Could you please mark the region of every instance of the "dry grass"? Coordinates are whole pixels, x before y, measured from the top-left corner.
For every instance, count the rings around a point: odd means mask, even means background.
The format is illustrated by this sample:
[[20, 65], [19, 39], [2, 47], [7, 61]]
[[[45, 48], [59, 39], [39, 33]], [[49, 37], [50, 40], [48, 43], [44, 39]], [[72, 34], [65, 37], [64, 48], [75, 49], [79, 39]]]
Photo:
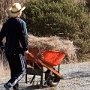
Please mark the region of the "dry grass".
[[2, 81], [8, 77], [10, 73], [8, 66], [9, 65], [5, 66], [4, 66], [2, 61], [0, 59], [0, 80]]
[[72, 41], [63, 39], [60, 39], [60, 37], [53, 36], [49, 37], [39, 37], [31, 35], [28, 35], [29, 40], [28, 38], [29, 46], [29, 47], [33, 48], [36, 47], [41, 50], [53, 50], [57, 51], [57, 50], [65, 53], [65, 55], [66, 53], [68, 57], [70, 62], [71, 62], [72, 58], [74, 61], [77, 60], [76, 54], [76, 50], [75, 46], [74, 46]]

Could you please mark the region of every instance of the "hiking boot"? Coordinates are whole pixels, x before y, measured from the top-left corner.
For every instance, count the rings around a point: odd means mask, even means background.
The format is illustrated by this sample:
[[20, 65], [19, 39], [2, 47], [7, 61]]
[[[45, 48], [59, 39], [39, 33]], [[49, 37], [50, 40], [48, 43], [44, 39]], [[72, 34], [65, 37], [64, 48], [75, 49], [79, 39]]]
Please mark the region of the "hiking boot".
[[4, 87], [6, 90], [10, 90], [10, 89], [12, 86], [13, 85], [9, 82], [5, 84]]

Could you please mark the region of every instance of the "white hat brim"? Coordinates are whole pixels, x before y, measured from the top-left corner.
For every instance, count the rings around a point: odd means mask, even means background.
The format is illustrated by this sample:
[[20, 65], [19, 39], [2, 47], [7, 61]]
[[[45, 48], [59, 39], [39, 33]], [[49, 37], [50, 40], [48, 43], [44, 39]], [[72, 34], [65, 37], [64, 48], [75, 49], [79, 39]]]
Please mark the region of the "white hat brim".
[[25, 10], [26, 7], [25, 6], [21, 8], [23, 9], [19, 10], [21, 11]]
[[9, 16], [12, 17], [17, 17], [20, 13], [20, 12], [24, 11], [26, 7], [22, 7], [22, 9], [18, 12], [13, 13], [12, 10], [12, 8], [9, 9]]

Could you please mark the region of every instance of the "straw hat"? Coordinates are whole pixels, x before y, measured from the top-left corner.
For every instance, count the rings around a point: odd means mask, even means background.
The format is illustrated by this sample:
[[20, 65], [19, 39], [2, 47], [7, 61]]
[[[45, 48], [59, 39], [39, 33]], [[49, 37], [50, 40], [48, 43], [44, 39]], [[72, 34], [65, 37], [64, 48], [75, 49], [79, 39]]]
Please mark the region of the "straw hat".
[[9, 8], [9, 16], [12, 17], [16, 17], [20, 16], [21, 12], [25, 9], [25, 7], [21, 7], [21, 4], [17, 3], [15, 3], [12, 5], [13, 6]]

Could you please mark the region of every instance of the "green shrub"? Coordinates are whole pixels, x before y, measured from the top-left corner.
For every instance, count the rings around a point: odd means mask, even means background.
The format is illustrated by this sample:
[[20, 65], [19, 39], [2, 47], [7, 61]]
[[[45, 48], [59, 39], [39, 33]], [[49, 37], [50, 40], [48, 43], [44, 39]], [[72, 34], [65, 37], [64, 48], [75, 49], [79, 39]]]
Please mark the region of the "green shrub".
[[[68, 37], [68, 33], [71, 37], [72, 35], [70, 34], [74, 34], [76, 31], [86, 27], [84, 24], [89, 25], [85, 22], [89, 22], [84, 19], [88, 19], [86, 13], [85, 9], [81, 4], [81, 6], [74, 3], [73, 4], [73, 0], [61, 0], [61, 2], [58, 2], [60, 0], [55, 0], [56, 1], [55, 3], [54, 0], [33, 0], [29, 0], [29, 2], [26, 2], [26, 5], [27, 7], [25, 12], [27, 16], [27, 21], [30, 28], [31, 25], [31, 32], [36, 33], [38, 36], [38, 34], [42, 36], [45, 35], [56, 35], [58, 33], [63, 33], [64, 35], [64, 36]], [[86, 17], [84, 15], [85, 13]], [[85, 20], [82, 20], [83, 19]]]

